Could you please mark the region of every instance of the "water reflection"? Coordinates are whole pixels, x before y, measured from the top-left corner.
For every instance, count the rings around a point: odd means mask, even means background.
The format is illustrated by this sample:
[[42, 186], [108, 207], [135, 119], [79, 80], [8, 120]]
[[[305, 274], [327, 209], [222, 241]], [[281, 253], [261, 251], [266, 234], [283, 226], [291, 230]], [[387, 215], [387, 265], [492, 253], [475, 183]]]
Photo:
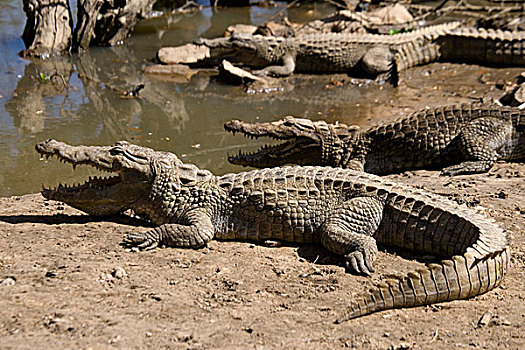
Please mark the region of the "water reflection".
[[73, 69], [73, 65], [66, 59], [59, 57], [41, 61], [33, 62], [25, 67], [24, 73], [23, 77], [19, 80], [15, 91], [12, 96], [5, 104], [6, 109], [14, 120], [14, 124], [20, 135], [34, 134], [44, 130], [44, 120], [45, 116], [53, 112], [49, 111], [45, 99], [55, 96], [60, 95], [67, 98], [64, 94], [68, 89], [66, 85]]
[[[240, 87], [222, 85], [214, 76], [198, 74], [185, 84], [179, 84], [157, 80], [144, 75], [142, 71], [147, 62], [138, 58], [130, 46], [120, 46], [81, 55], [71, 59], [63, 58], [31, 63], [26, 67], [24, 76], [20, 79], [12, 98], [5, 105], [20, 135], [31, 137], [19, 147], [23, 152], [23, 164], [18, 158], [9, 164], [7, 172], [22, 173], [28, 161], [37, 161], [32, 148], [35, 141], [48, 138], [54, 138], [74, 144], [109, 144], [122, 139], [159, 149], [175, 152], [187, 160], [218, 173], [240, 170], [226, 162], [226, 155], [240, 147], [239, 142], [252, 148], [258, 144], [244, 139], [234, 138], [224, 132], [222, 124], [233, 117], [252, 121], [277, 119], [289, 114], [315, 119], [340, 120], [349, 115], [354, 123], [360, 123], [360, 119], [368, 117], [368, 112], [361, 115], [348, 108], [361, 101], [372, 101], [368, 95], [383, 94], [385, 99], [392, 93], [385, 88], [382, 93], [376, 85], [359, 88], [346, 83], [339, 87], [332, 83], [329, 76], [295, 76], [292, 81], [294, 87], [285, 93], [248, 95]], [[9, 186], [13, 191], [38, 190], [42, 180], [50, 178], [48, 172], [54, 173], [57, 167], [63, 170], [56, 172], [57, 180], [64, 180], [64, 168], [55, 162], [44, 166], [34, 180], [16, 179]], [[138, 98], [123, 98], [123, 92], [141, 84], [145, 85]], [[67, 169], [66, 176], [79, 181], [85, 174], [71, 174]], [[340, 82], [348, 78], [341, 75]]]
[[[40, 161], [34, 149], [34, 143], [51, 137], [73, 144], [110, 144], [120, 140], [126, 140], [160, 150], [175, 152], [183, 159], [209, 169], [218, 174], [241, 169], [228, 163], [225, 157], [241, 148], [257, 148], [260, 143], [227, 134], [223, 129], [224, 122], [236, 118], [252, 121], [267, 121], [289, 115], [301, 116], [314, 119], [341, 120], [352, 123], [359, 123], [370, 116], [370, 108], [355, 108], [356, 104], [388, 99], [393, 92], [387, 88], [380, 90], [377, 85], [358, 87], [351, 85], [346, 76], [337, 77], [339, 83], [346, 79], [342, 85], [331, 82], [332, 76], [293, 76], [292, 87], [286, 93], [276, 94], [246, 95], [240, 87], [223, 85], [211, 74], [197, 74], [187, 83], [163, 81], [143, 74], [145, 66], [152, 63], [158, 48], [190, 41], [197, 36], [212, 36], [221, 34], [230, 23], [251, 23], [250, 10], [245, 8], [232, 8], [218, 14], [197, 13], [189, 16], [177, 16], [169, 26], [162, 25], [163, 18], [141, 24], [127, 44], [109, 48], [94, 48], [84, 54], [27, 63], [13, 93], [3, 100], [6, 110], [0, 110], [2, 126], [0, 133], [0, 196], [39, 191], [42, 183], [55, 185], [61, 181], [70, 183], [83, 181], [88, 170], [79, 168], [75, 172], [69, 167], [54, 161]], [[140, 84], [146, 85], [137, 99], [123, 98], [123, 92], [134, 88]], [[165, 27], [165, 33], [156, 33], [157, 27]]]

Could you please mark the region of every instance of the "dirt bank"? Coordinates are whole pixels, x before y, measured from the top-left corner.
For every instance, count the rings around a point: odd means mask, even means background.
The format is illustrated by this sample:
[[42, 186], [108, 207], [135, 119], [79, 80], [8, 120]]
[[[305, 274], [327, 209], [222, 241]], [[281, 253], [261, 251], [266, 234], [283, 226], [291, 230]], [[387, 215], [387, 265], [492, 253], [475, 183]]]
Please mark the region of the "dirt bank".
[[[238, 242], [213, 242], [202, 250], [162, 249], [138, 253], [125, 251], [119, 244], [126, 231], [147, 229], [138, 223], [125, 217], [117, 218], [112, 222], [94, 220], [60, 203], [46, 201], [38, 194], [0, 199], [0, 347], [5, 349], [64, 348], [93, 349], [132, 348], [209, 349], [215, 348], [312, 349], [352, 347], [378, 349], [461, 348], [516, 349], [525, 347], [525, 287], [525, 205], [523, 201], [525, 164], [499, 164], [488, 174], [451, 178], [438, 176], [436, 172], [420, 171], [391, 176], [398, 181], [419, 186], [469, 205], [494, 218], [514, 234], [511, 266], [503, 286], [477, 298], [409, 309], [390, 310], [337, 325], [333, 324], [336, 313], [358, 293], [371, 287], [372, 281], [411, 270], [418, 264], [401, 252], [382, 252], [377, 262], [375, 276], [370, 279], [346, 274], [339, 261], [321, 248], [312, 246], [270, 247]], [[483, 315], [487, 325], [477, 326]]]

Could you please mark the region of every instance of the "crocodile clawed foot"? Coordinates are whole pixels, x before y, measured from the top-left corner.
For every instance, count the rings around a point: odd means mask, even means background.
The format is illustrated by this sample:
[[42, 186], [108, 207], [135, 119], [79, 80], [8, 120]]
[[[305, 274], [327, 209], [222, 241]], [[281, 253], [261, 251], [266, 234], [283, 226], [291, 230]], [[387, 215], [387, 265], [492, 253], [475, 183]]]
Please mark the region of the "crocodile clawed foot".
[[345, 255], [346, 264], [346, 268], [352, 272], [358, 274], [363, 274], [361, 275], [369, 276], [375, 271], [372, 264], [375, 258], [376, 253], [372, 250], [367, 251], [355, 251]]
[[452, 177], [458, 175], [462, 175], [472, 173], [468, 171], [466, 171], [463, 167], [453, 166], [452, 166], [450, 167], [445, 168], [440, 172], [440, 176], [447, 176]]
[[489, 171], [495, 163], [496, 159], [491, 160], [481, 160], [467, 161], [454, 165], [445, 168], [441, 171], [441, 175], [447, 175], [451, 176], [481, 173], [484, 173]]
[[123, 245], [127, 247], [135, 247], [141, 250], [150, 250], [156, 248], [159, 244], [158, 240], [151, 236], [146, 233], [131, 232], [127, 234], [123, 241]]
[[458, 174], [459, 173], [457, 169], [454, 169], [456, 168], [452, 166], [450, 167], [445, 168], [440, 172], [440, 176], [453, 176]]

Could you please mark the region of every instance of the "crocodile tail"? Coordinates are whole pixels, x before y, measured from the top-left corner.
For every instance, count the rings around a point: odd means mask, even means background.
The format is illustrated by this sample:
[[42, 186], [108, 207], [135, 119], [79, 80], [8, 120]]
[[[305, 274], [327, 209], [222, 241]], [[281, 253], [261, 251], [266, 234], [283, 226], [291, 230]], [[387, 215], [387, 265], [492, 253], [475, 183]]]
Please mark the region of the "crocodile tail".
[[522, 30], [514, 32], [490, 29], [478, 28], [458, 28], [440, 37], [437, 41], [440, 46], [443, 59], [449, 61], [455, 61], [464, 62], [469, 61], [484, 64], [512, 66], [525, 66], [525, 34]]
[[397, 51], [394, 57], [398, 72], [405, 70], [412, 67], [437, 61], [441, 56], [440, 45], [433, 43], [422, 44], [415, 41], [401, 46]]
[[442, 261], [441, 264], [430, 264], [425, 267], [410, 273], [405, 277], [398, 280], [392, 279], [378, 285], [368, 293], [360, 296], [348, 306], [336, 321], [338, 323], [372, 313], [389, 309], [426, 305], [439, 302], [470, 298], [484, 293], [498, 286], [501, 282], [507, 270], [510, 256], [509, 248], [506, 248], [478, 260], [469, 252], [462, 255], [454, 256], [450, 259]]

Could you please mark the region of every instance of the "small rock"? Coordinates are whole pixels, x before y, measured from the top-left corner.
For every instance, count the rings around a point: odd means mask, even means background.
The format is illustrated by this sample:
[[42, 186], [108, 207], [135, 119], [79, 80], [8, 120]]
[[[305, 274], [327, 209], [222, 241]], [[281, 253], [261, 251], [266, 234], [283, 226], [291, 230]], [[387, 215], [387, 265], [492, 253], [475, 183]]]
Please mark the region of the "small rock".
[[483, 315], [479, 320], [476, 328], [480, 328], [486, 326], [491, 320], [493, 316], [493, 314], [489, 311], [484, 314]]
[[177, 47], [168, 47], [162, 48], [158, 51], [157, 56], [160, 62], [168, 65], [185, 63], [186, 64], [192, 63], [196, 63], [200, 60], [210, 57], [210, 50], [207, 46], [201, 45], [188, 44]]
[[45, 277], [52, 278], [56, 277], [58, 275], [55, 272], [51, 271], [47, 271], [45, 275]]
[[323, 271], [320, 269], [314, 266], [312, 267], [314, 271], [312, 274], [312, 275], [316, 275], [320, 276], [324, 275]]
[[411, 349], [411, 345], [409, 343], [403, 342], [396, 345], [392, 345], [387, 349], [394, 350], [406, 350]]
[[278, 247], [282, 246], [282, 241], [278, 240], [269, 240], [269, 239], [264, 241], [264, 245], [267, 247]]
[[116, 278], [118, 279], [122, 279], [125, 277], [127, 277], [127, 272], [121, 267], [117, 267], [112, 271], [111, 275]]
[[15, 285], [16, 279], [14, 276], [11, 276], [6, 278], [0, 282], [0, 286], [11, 286]]
[[161, 301], [162, 299], [160, 296], [156, 295], [151, 295], [151, 299], [152, 299], [156, 301]]
[[236, 24], [228, 26], [225, 32], [225, 36], [230, 36], [234, 34], [247, 34], [249, 35], [254, 34], [257, 29], [257, 26], [244, 24]]
[[494, 325], [498, 326], [501, 325], [506, 326], [510, 326], [511, 324], [512, 323], [503, 317], [499, 316], [495, 319], [491, 320], [490, 325]]
[[[290, 23], [281, 23], [270, 21], [259, 26], [253, 34], [267, 36], [276, 36], [291, 37], [295, 35], [294, 30], [294, 24]], [[300, 28], [300, 26], [297, 27]]]
[[409, 22], [413, 20], [413, 18], [409, 11], [401, 4], [392, 5], [386, 6], [375, 11], [369, 12], [370, 19], [373, 23], [380, 24], [399, 24]]
[[107, 273], [101, 273], [99, 280], [99, 282], [103, 283], [104, 282], [112, 282], [114, 281], [114, 277], [111, 274]]
[[188, 82], [193, 75], [197, 73], [197, 71], [192, 69], [188, 66], [183, 64], [169, 64], [171, 65], [156, 64], [145, 68], [144, 73], [152, 75], [159, 75], [167, 78], [167, 80], [178, 82]]
[[146, 337], [151, 337], [152, 336], [152, 332], [148, 332], [150, 331], [146, 332]]
[[53, 315], [43, 316], [43, 323], [45, 327], [57, 332], [70, 331], [68, 332], [74, 331], [75, 328], [71, 325], [69, 321], [63, 317], [64, 316], [60, 314], [57, 314]]
[[502, 191], [498, 192], [496, 196], [499, 198], [504, 199], [508, 198], [508, 194], [504, 191], [506, 190], [500, 190]]

